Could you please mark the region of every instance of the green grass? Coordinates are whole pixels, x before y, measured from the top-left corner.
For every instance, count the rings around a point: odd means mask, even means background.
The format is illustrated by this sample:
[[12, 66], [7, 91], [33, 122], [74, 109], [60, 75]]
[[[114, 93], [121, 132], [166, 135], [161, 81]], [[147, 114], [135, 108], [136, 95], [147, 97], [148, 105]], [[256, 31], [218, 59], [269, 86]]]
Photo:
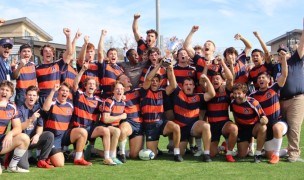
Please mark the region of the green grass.
[[[119, 166], [106, 166], [101, 164], [102, 160], [100, 157], [93, 160], [93, 166], [89, 167], [74, 166], [70, 163], [66, 163], [65, 167], [50, 169], [39, 169], [35, 167], [30, 168], [31, 173], [20, 174], [4, 172], [0, 175], [0, 179], [20, 179], [24, 180], [29, 179], [258, 179], [304, 179], [304, 163], [288, 163], [283, 157], [279, 164], [273, 165], [268, 164], [266, 160], [258, 164], [252, 163], [253, 159], [252, 157], [241, 159], [236, 158], [237, 162], [235, 163], [229, 163], [225, 162], [224, 156], [219, 156], [213, 159], [213, 162], [209, 163], [205, 163], [201, 161], [201, 158], [196, 158], [190, 155], [186, 155], [183, 162], [178, 163], [173, 161], [173, 157], [165, 153], [164, 155], [160, 156], [155, 160], [148, 161], [136, 160], [128, 160], [127, 163]], [[167, 138], [161, 138], [160, 143], [160, 148], [164, 151], [167, 144]], [[286, 147], [288, 141], [284, 137], [283, 147]], [[302, 133], [301, 138], [303, 143], [304, 134]], [[301, 150], [304, 150], [302, 142], [301, 146]], [[302, 132], [304, 132], [304, 128], [302, 128]], [[98, 142], [100, 147], [100, 140]], [[302, 153], [302, 158], [304, 157]]]

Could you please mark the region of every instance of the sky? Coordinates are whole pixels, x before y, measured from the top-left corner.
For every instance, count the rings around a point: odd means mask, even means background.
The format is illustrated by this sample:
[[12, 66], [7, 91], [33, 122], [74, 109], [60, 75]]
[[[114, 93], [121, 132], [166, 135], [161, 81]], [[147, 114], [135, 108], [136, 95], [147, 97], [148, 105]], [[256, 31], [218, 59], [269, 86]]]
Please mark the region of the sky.
[[[248, 0], [244, 1], [238, 0], [159, 0], [160, 4], [160, 34], [165, 38], [169, 38], [175, 36], [180, 39], [185, 39], [193, 25], [198, 25], [199, 29], [193, 37], [193, 45], [199, 44], [202, 45], [206, 40], [210, 40], [214, 41], [218, 49], [224, 48], [232, 46], [239, 48], [244, 46], [242, 42], [234, 40], [234, 34], [239, 33], [250, 41], [255, 49], [261, 47], [252, 32], [257, 30], [265, 42], [269, 41], [294, 29], [303, 29], [304, 5], [304, 0]], [[53, 43], [65, 43], [65, 39], [62, 29], [65, 27], [71, 28], [73, 35], [79, 28], [83, 35], [89, 35], [91, 42], [97, 45], [102, 28], [108, 31], [106, 41], [113, 39], [114, 43], [117, 47], [122, 46], [121, 38], [126, 36], [133, 39], [132, 27], [133, 17], [135, 13], [140, 13], [139, 26], [140, 33], [144, 38], [146, 30], [151, 29], [156, 29], [156, 0], [47, 0], [13, 0], [11, 1], [2, 1], [0, 5], [1, 17], [7, 20], [24, 17], [27, 17], [53, 37]], [[81, 46], [84, 42], [82, 37], [77, 45]]]

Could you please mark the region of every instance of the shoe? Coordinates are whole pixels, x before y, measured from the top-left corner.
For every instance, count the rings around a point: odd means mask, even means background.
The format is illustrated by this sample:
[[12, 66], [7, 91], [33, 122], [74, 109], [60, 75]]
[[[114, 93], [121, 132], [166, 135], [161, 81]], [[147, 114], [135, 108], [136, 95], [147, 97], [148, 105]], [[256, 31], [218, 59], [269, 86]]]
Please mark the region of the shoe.
[[104, 159], [103, 162], [104, 165], [112, 165], [110, 166], [116, 165], [115, 161], [114, 163], [113, 160], [110, 158], [106, 159]]
[[38, 163], [38, 160], [36, 158], [32, 157], [31, 156], [28, 160], [29, 164], [34, 164], [34, 165]]
[[196, 146], [192, 147], [190, 147], [190, 150], [192, 154], [194, 154], [198, 151], [198, 147]]
[[221, 145], [223, 147], [223, 151], [225, 151], [225, 154], [228, 150], [228, 147], [226, 141], [223, 141]]
[[54, 168], [54, 166], [50, 165], [44, 160], [39, 160], [37, 163], [37, 167], [42, 168]]
[[6, 169], [10, 172], [19, 173], [26, 173], [31, 172], [29, 170], [21, 168], [17, 166], [13, 166], [15, 167], [8, 167], [8, 169]]
[[74, 160], [74, 165], [80, 165], [87, 166], [91, 166], [92, 164], [93, 163], [89, 162], [84, 159], [80, 159], [78, 160]]
[[123, 163], [126, 163], [127, 159], [126, 161], [126, 158], [125, 154], [121, 154], [116, 157]]
[[204, 154], [203, 157], [203, 161], [206, 162], [211, 162], [212, 161], [210, 155], [211, 154]]
[[202, 155], [203, 154], [202, 150], [198, 150], [194, 155], [196, 157], [198, 157]]
[[47, 164], [51, 165], [52, 164], [50, 158], [48, 158], [45, 160]]
[[163, 153], [158, 147], [157, 149], [157, 154], [158, 156], [163, 155]]
[[254, 162], [256, 163], [260, 163], [262, 160], [262, 156], [260, 155], [255, 155], [254, 158]]
[[235, 160], [231, 154], [227, 155], [226, 156], [226, 161], [229, 162], [235, 162]]
[[91, 154], [92, 146], [91, 145], [87, 145], [87, 147], [84, 153], [84, 156], [85, 160], [90, 160], [91, 158]]
[[169, 155], [173, 155], [174, 153], [173, 149], [168, 149], [168, 153]]
[[2, 167], [0, 162], [0, 176], [2, 173]]
[[280, 159], [279, 156], [278, 156], [274, 154], [273, 153], [269, 162], [271, 164], [277, 164], [278, 163]]
[[295, 158], [289, 157], [287, 158], [288, 162], [294, 163], [292, 162], [302, 162], [303, 164], [304, 160], [299, 157]]
[[175, 156], [174, 154], [174, 161], [178, 162], [182, 162], [183, 160], [182, 156], [180, 154], [176, 154]]
[[190, 149], [186, 148], [185, 154], [192, 154], [192, 153]]
[[112, 158], [112, 160], [115, 164], [119, 165], [123, 164], [120, 160], [115, 157], [116, 158]]

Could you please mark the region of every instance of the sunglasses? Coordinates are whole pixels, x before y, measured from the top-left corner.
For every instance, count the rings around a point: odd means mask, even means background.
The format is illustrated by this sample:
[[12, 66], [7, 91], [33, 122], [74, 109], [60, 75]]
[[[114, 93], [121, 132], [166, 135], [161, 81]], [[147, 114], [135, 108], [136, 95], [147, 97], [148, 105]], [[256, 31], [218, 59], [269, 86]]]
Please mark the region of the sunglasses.
[[6, 44], [1, 46], [4, 48], [12, 49], [13, 46], [10, 44]]

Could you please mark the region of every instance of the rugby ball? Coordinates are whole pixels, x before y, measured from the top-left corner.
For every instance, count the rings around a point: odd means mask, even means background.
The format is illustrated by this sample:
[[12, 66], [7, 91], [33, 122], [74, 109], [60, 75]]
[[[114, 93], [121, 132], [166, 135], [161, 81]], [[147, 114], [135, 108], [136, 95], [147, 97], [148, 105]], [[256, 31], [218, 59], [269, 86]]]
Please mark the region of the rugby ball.
[[155, 155], [150, 149], [143, 149], [141, 150], [140, 150], [139, 154], [139, 158], [142, 160], [149, 160], [154, 159]]

